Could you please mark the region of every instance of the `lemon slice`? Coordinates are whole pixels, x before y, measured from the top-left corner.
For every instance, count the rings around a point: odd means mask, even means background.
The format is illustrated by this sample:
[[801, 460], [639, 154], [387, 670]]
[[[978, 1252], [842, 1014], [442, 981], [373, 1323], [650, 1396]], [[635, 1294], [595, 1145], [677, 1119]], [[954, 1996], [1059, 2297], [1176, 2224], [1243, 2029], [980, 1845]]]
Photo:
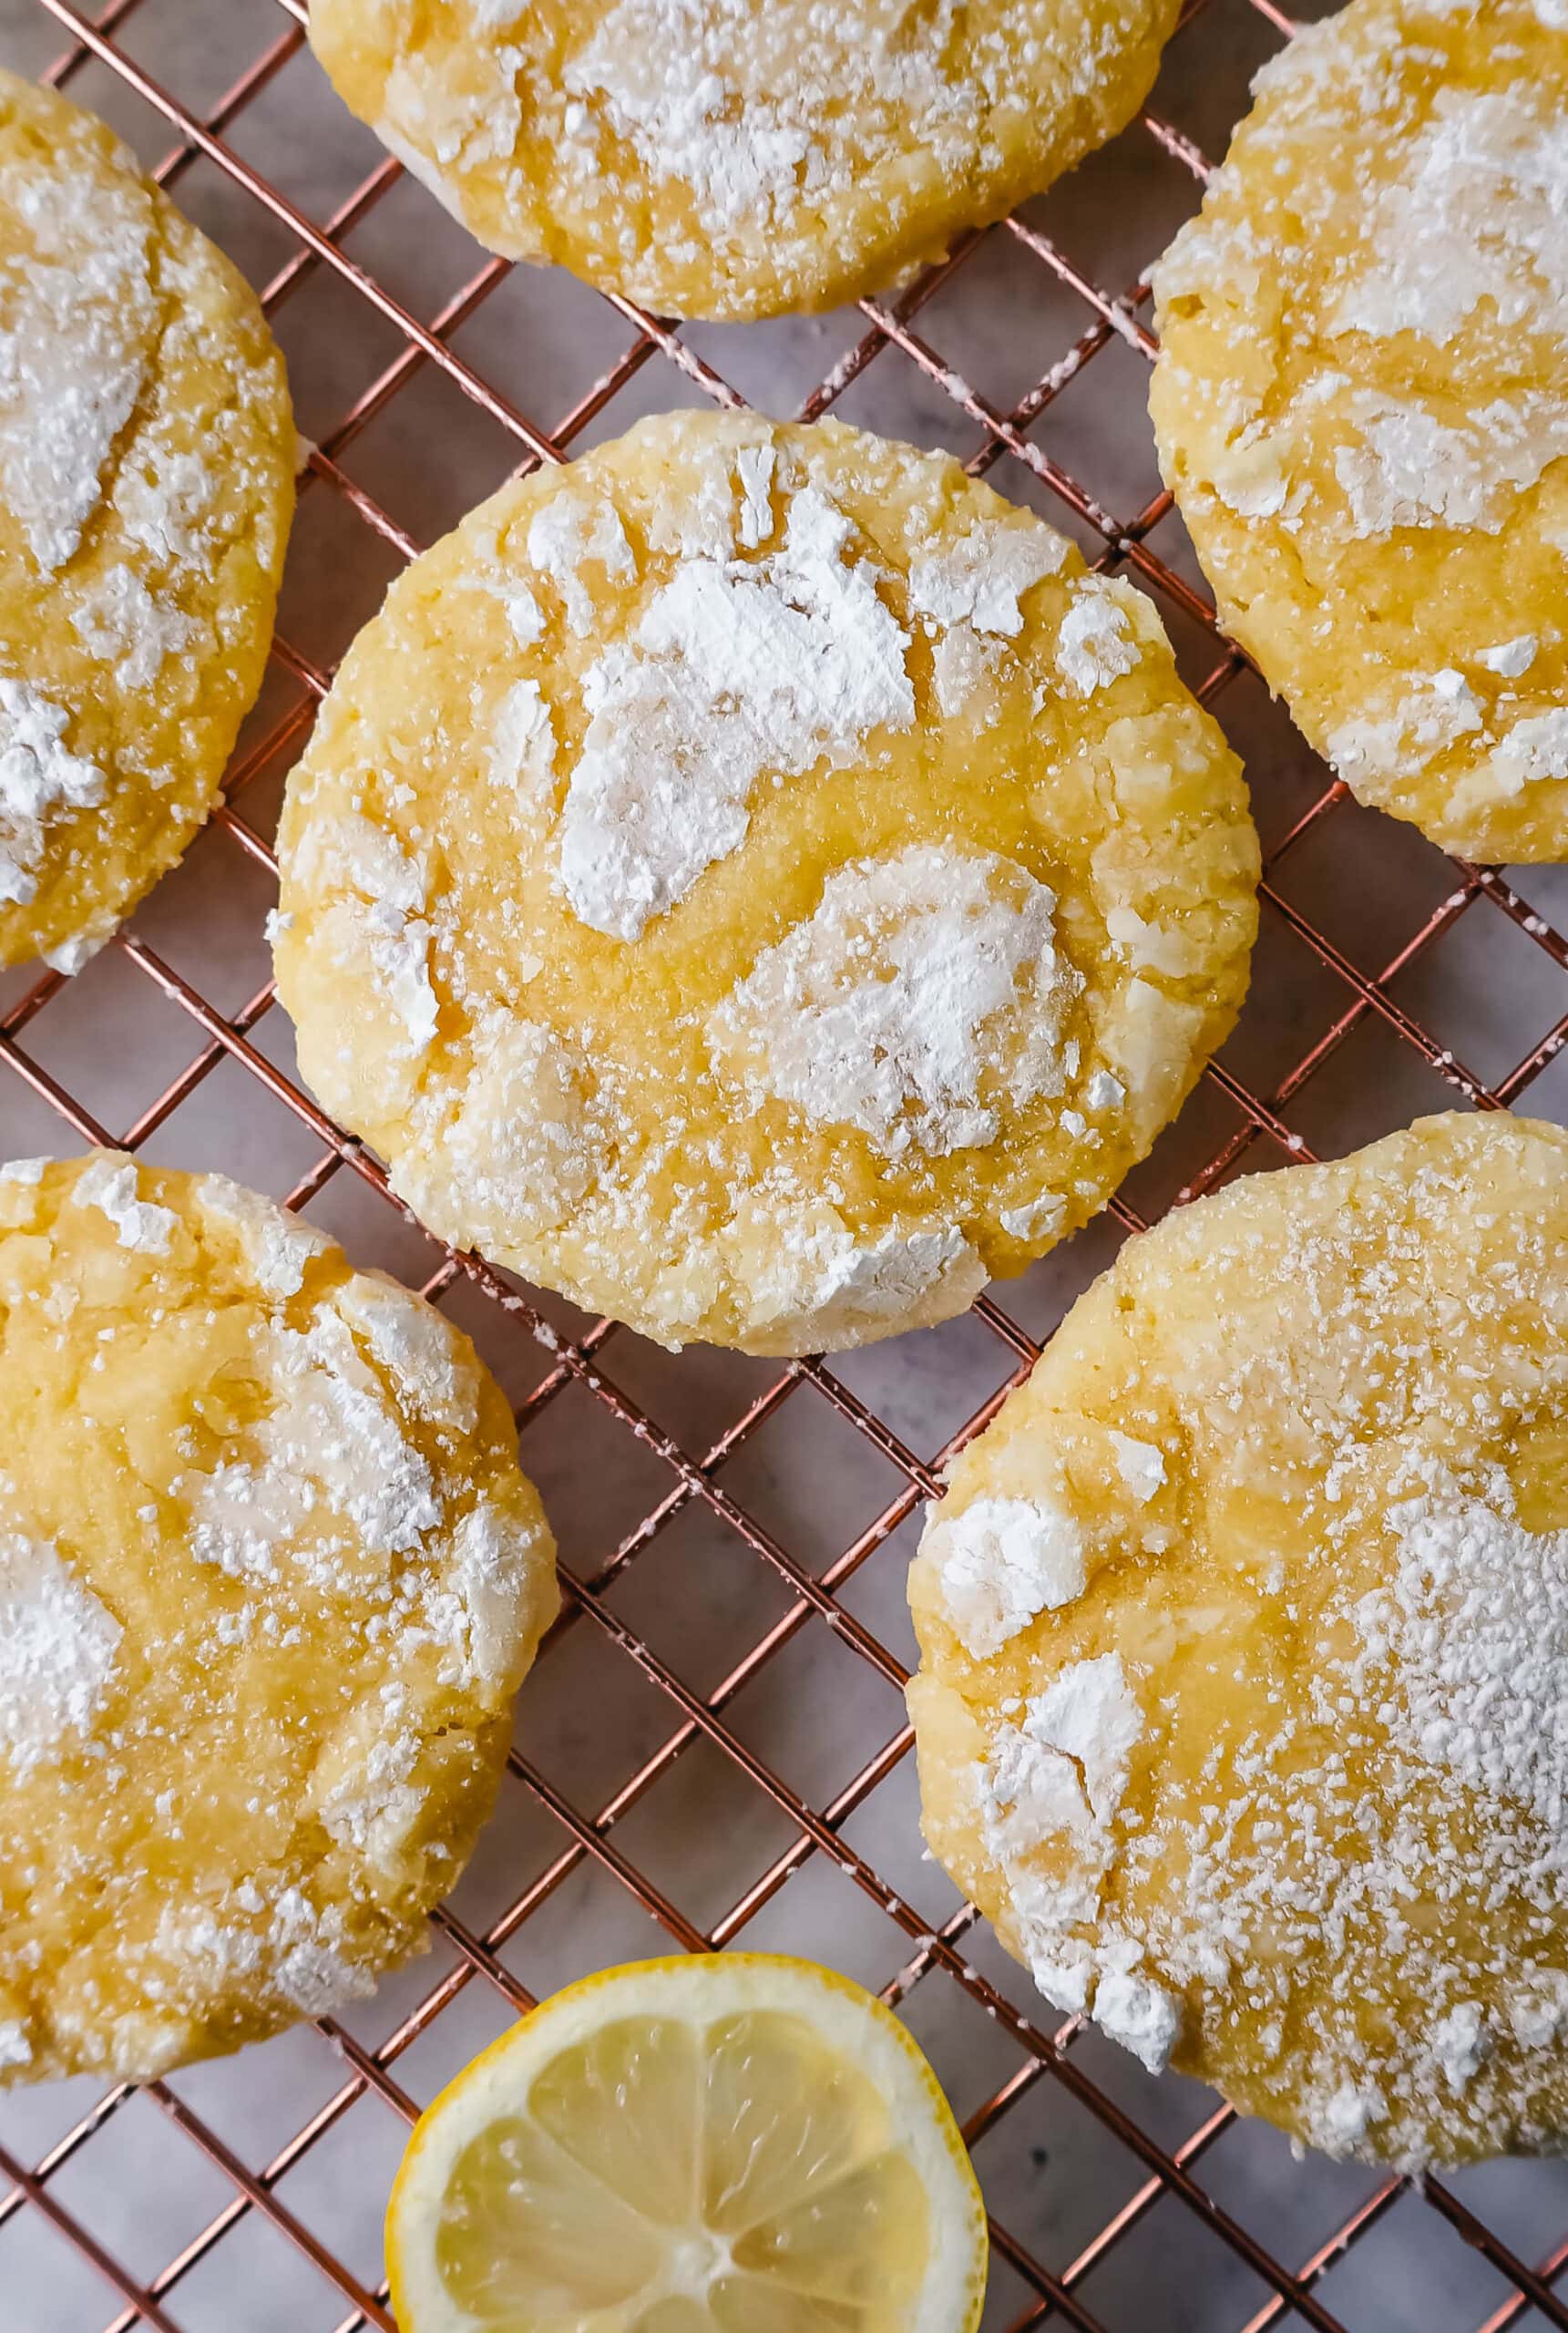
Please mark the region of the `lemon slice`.
[[904, 2027], [873, 1997], [843, 1977], [800, 1960], [752, 1954], [661, 1959], [610, 1970], [558, 1993], [475, 2061], [436, 2101], [415, 2128], [390, 2202], [386, 2244], [393, 2299], [402, 2333], [973, 2333], [983, 2304], [988, 2248], [983, 2203], [959, 2133], [929, 2066]]

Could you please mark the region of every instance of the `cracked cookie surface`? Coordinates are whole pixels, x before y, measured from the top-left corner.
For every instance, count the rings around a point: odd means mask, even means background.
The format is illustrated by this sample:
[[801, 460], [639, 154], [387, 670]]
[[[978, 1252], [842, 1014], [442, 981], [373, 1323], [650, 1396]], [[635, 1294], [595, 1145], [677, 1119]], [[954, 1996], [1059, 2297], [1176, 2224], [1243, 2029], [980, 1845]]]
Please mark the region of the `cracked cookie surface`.
[[344, 102], [484, 244], [508, 256], [559, 262], [599, 286], [676, 315], [735, 320], [835, 306], [883, 287], [1043, 187], [1122, 127], [1146, 95], [1177, 12], [1174, 0], [861, 1], [851, 10], [808, 0], [316, 0], [309, 19], [312, 44]]
[[427, 1910], [456, 1880], [493, 1799], [510, 1734], [510, 1699], [556, 1607], [552, 1544], [535, 1495], [517, 1468], [511, 1413], [469, 1344], [439, 1313], [378, 1273], [356, 1273], [324, 1235], [222, 1177], [183, 1176], [103, 1152], [66, 1164], [20, 1160], [0, 1168], [0, 2083], [88, 2071], [111, 2080], [143, 2080], [342, 2007], [425, 1943]]
[[1568, 17], [1553, 0], [1355, 0], [1338, 15], [1304, 32], [1257, 77], [1256, 101], [1202, 204], [1153, 273], [1162, 344], [1151, 396], [1161, 460], [1227, 628], [1248, 651], [1308, 738], [1360, 799], [1413, 822], [1445, 848], [1481, 860], [1561, 860], [1568, 851]]
[[850, 1344], [947, 1317], [1092, 1215], [1174, 1112], [1239, 1008], [1255, 924], [1256, 846], [1236, 759], [1181, 683], [1153, 604], [1127, 584], [1091, 575], [1063, 539], [939, 457], [844, 427], [687, 414], [648, 423], [566, 468], [511, 484], [409, 569], [350, 652], [288, 788], [275, 963], [305, 1075], [325, 1105], [385, 1156], [397, 1191], [442, 1235], [671, 1345], [695, 1337], [772, 1353]]
[[1341, 1162], [1247, 1177], [1137, 1237], [1070, 1312], [1027, 1383], [957, 1462], [909, 1578], [922, 1665], [910, 1688], [926, 1832], [934, 1852], [1055, 2005], [1087, 2013], [1155, 2071], [1168, 2062], [1327, 2153], [1418, 2168], [1512, 2152], [1560, 2151], [1568, 2127], [1568, 1861], [1562, 1814], [1568, 1781], [1568, 1131], [1491, 1114], [1430, 1118]]
[[295, 439], [283, 365], [253, 294], [231, 263], [184, 219], [102, 122], [53, 93], [0, 70], [0, 967], [40, 956], [60, 971], [76, 971], [182, 852], [210, 810], [238, 727], [261, 681], [293, 499]]

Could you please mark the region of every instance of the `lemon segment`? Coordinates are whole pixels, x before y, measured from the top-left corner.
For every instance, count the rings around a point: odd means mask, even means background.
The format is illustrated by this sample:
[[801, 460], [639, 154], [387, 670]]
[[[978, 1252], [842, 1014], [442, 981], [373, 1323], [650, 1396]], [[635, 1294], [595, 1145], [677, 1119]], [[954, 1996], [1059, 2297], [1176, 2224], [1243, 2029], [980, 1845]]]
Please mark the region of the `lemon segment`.
[[732, 1954], [640, 1963], [589, 1978], [547, 2001], [467, 2068], [429, 2108], [414, 2133], [388, 2211], [387, 2252], [393, 2296], [402, 2333], [973, 2333], [984, 2298], [987, 2244], [983, 2203], [954, 2119], [919, 2049], [885, 2006], [848, 1980], [804, 1961]]

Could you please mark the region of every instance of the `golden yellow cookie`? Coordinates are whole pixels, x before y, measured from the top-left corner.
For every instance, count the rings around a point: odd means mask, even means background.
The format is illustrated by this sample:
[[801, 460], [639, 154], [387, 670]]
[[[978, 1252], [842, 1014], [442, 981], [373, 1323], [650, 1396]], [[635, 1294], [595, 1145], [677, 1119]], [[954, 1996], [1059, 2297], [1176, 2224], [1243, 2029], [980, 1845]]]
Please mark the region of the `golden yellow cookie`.
[[75, 971], [180, 854], [210, 809], [241, 720], [261, 684], [292, 503], [295, 441], [283, 365], [251, 292], [226, 259], [182, 218], [103, 124], [59, 97], [0, 70], [0, 967], [41, 955], [59, 970]]
[[916, 9], [898, 0], [827, 7], [814, 0], [314, 0], [311, 41], [343, 99], [487, 246], [508, 255], [560, 263], [603, 289], [682, 316], [740, 319], [830, 307], [873, 291], [943, 252], [960, 231], [1000, 217], [1121, 128], [1145, 97], [1177, 13], [1176, 0], [949, 0]]
[[102, 1151], [77, 1162], [0, 1166], [0, 2083], [77, 2072], [136, 2080], [239, 2045], [371, 1991], [376, 1972], [424, 1948], [426, 1911], [456, 1878], [493, 1800], [509, 1735], [510, 1698], [556, 1606], [551, 1541], [533, 1491], [518, 1473], [507, 1404], [467, 1343], [438, 1313], [377, 1273], [355, 1274], [333, 1242], [226, 1178], [155, 1171]]
[[1235, 756], [1179, 682], [1153, 607], [1130, 586], [1092, 577], [1062, 539], [938, 457], [844, 428], [690, 413], [649, 422], [568, 468], [510, 484], [405, 572], [346, 658], [284, 805], [277, 972], [313, 1091], [388, 1161], [395, 1187], [438, 1232], [670, 1344], [696, 1337], [769, 1353], [849, 1344], [949, 1315], [1094, 1213], [1171, 1115], [1236, 1014], [1255, 927], [1255, 841]]
[[1443, 846], [1485, 860], [1551, 860], [1568, 855], [1568, 16], [1559, 0], [1357, 0], [1304, 34], [1257, 77], [1257, 100], [1195, 218], [1177, 238], [1155, 275], [1163, 346], [1151, 398], [1162, 463], [1229, 629], [1250, 652], [1308, 736], [1360, 798], [1414, 822]]
[[1168, 2061], [1327, 2153], [1418, 2167], [1564, 2143], [1568, 2111], [1568, 1131], [1501, 1115], [1432, 1117], [1342, 1162], [1247, 1178], [1135, 1238], [1072, 1310], [1030, 1380], [958, 1463], [910, 1576], [923, 1666], [910, 1690], [927, 1839], [1052, 2001], [1090, 2014], [1156, 2071]]

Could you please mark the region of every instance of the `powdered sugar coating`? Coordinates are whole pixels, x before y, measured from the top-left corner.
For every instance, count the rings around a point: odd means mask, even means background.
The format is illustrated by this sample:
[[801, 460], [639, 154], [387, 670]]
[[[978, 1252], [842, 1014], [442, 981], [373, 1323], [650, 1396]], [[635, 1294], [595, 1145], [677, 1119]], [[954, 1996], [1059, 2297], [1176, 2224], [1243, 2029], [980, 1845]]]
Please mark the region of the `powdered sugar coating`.
[[891, 1159], [913, 1144], [935, 1156], [995, 1141], [1000, 1123], [992, 1097], [1020, 1104], [1063, 1090], [1061, 1020], [1083, 983], [1053, 946], [1053, 894], [1008, 861], [923, 844], [888, 859], [851, 864], [830, 877], [814, 915], [763, 956], [709, 1019], [713, 1047], [753, 1091], [794, 1104], [812, 1124], [857, 1125]]
[[29, 248], [5, 253], [0, 350], [0, 493], [22, 527], [37, 569], [49, 575], [70, 560], [100, 499], [108, 457], [141, 392], [158, 319], [150, 267], [154, 227], [151, 205], [129, 171], [107, 178], [97, 194], [93, 233], [84, 243], [80, 191], [67, 170], [39, 169], [35, 159], [7, 158], [0, 165], [0, 202], [25, 222]]
[[1540, 644], [1536, 634], [1525, 633], [1481, 653], [1478, 661], [1503, 679], [1516, 679], [1522, 676], [1534, 661]]
[[1080, 694], [1088, 697], [1135, 667], [1139, 653], [1130, 614], [1136, 603], [1125, 587], [1089, 578], [1080, 591], [1062, 624], [1058, 653], [1058, 666], [1070, 685]]
[[1421, 405], [1376, 391], [1349, 387], [1340, 404], [1347, 441], [1333, 451], [1334, 471], [1348, 507], [1352, 532], [1362, 538], [1382, 538], [1408, 529], [1446, 528], [1499, 533], [1518, 505], [1522, 491], [1534, 487], [1547, 468], [1568, 454], [1568, 422], [1554, 394], [1524, 392], [1484, 404], [1458, 422], [1445, 422]]
[[1568, 781], [1568, 704], [1518, 720], [1490, 756], [1490, 773], [1495, 784], [1507, 796], [1518, 795], [1528, 786]]
[[1034, 528], [980, 519], [952, 546], [916, 560], [909, 571], [910, 607], [948, 634], [963, 622], [978, 633], [1016, 637], [1024, 623], [1020, 597], [1046, 576], [1059, 571], [1066, 556], [1061, 542]]
[[[564, 600], [569, 628], [582, 638], [594, 630], [594, 603], [583, 569], [589, 566], [608, 580], [626, 579], [636, 571], [630, 545], [613, 506], [602, 500], [583, 502], [565, 493], [544, 505], [534, 518], [527, 535], [527, 556], [532, 568], [553, 582]], [[529, 594], [538, 607], [537, 592]]]
[[[1152, 399], [1163, 465], [1228, 622], [1316, 745], [1362, 798], [1412, 819], [1446, 846], [1481, 859], [1557, 859], [1568, 836], [1568, 772], [1538, 750], [1539, 726], [1568, 705], [1568, 643], [1561, 619], [1568, 498], [1568, 430], [1560, 387], [1568, 339], [1568, 26], [1522, 0], [1353, 0], [1259, 76], [1257, 102], [1194, 221], [1178, 236], [1156, 276], [1163, 347]], [[1466, 692], [1443, 704], [1433, 690], [1450, 673]]]
[[987, 1277], [982, 1259], [958, 1229], [889, 1229], [874, 1238], [857, 1238], [825, 1208], [796, 1218], [785, 1214], [776, 1228], [782, 1235], [777, 1248], [758, 1263], [747, 1299], [756, 1341], [783, 1351], [848, 1346], [940, 1321], [965, 1309], [983, 1289]]
[[[1086, 698], [1061, 676], [1057, 652], [1078, 607], [1104, 594], [1058, 535], [936, 458], [829, 424], [805, 429], [722, 414], [670, 416], [500, 494], [415, 568], [348, 658], [291, 785], [280, 837], [283, 891], [274, 953], [306, 1076], [333, 1110], [386, 1156], [396, 1189], [435, 1229], [672, 1344], [698, 1335], [781, 1352], [847, 1343], [943, 1319], [1092, 1212], [1174, 1107], [1235, 1003], [1252, 929], [1255, 851], [1232, 762], [1178, 683], [1153, 612], [1130, 591], [1109, 600], [1128, 653]], [[523, 573], [542, 628], [523, 640], [507, 613], [510, 575]], [[948, 707], [955, 643], [969, 665], [960, 710]]]
[[[500, 703], [494, 733], [490, 766], [491, 780], [499, 788], [513, 788], [537, 795], [544, 789], [553, 773], [555, 755], [555, 741], [550, 714], [538, 682], [528, 678], [516, 683]], [[512, 632], [526, 645], [538, 636], [537, 632], [519, 636], [514, 621]], [[516, 602], [507, 602], [508, 621], [512, 621]]]
[[36, 899], [48, 849], [48, 828], [64, 814], [99, 807], [108, 784], [101, 767], [67, 749], [63, 740], [69, 718], [65, 709], [46, 700], [25, 682], [0, 677], [0, 899], [27, 907]]
[[1389, 1731], [1409, 1756], [1440, 1764], [1479, 1795], [1523, 1805], [1548, 1834], [1563, 1832], [1568, 1814], [1568, 1529], [1533, 1533], [1520, 1522], [1506, 1472], [1489, 1484], [1485, 1498], [1468, 1495], [1444, 1467], [1431, 1467], [1431, 1489], [1389, 1506], [1384, 1520], [1397, 1545], [1397, 1566], [1387, 1594], [1365, 1599], [1355, 1611], [1369, 1684], [1385, 1666], [1396, 1680]]
[[[876, 729], [910, 727], [916, 702], [904, 661], [907, 640], [879, 598], [868, 563], [846, 566], [841, 556], [853, 530], [848, 518], [809, 485], [793, 498], [782, 549], [748, 563], [685, 559], [645, 610], [630, 648], [610, 647], [583, 674], [581, 701], [590, 721], [568, 787], [560, 830], [560, 883], [576, 913], [596, 929], [630, 940], [687, 893], [705, 867], [740, 848], [748, 827], [750, 799], [764, 773], [801, 776], [824, 761], [842, 767], [864, 755]], [[547, 513], [529, 530], [530, 554]]]
[[514, 1690], [526, 1665], [540, 1550], [538, 1527], [481, 1498], [461, 1520], [455, 1537], [456, 1616], [449, 1641], [459, 1676], [470, 1686], [491, 1692]]
[[1170, 0], [944, 0], [916, 19], [898, 0], [864, 0], [849, 18], [802, 0], [547, 1], [526, 12], [480, 0], [436, 0], [414, 27], [387, 0], [323, 0], [311, 25], [313, 44], [347, 104], [481, 241], [513, 256], [548, 258], [664, 313], [738, 318], [835, 305], [886, 283], [965, 228], [999, 216], [1122, 125], [1146, 91], [1175, 14]]
[[1141, 1505], [1147, 1504], [1167, 1479], [1163, 1454], [1153, 1445], [1112, 1430], [1111, 1440], [1118, 1473], [1132, 1497]]
[[311, 1262], [331, 1251], [333, 1242], [302, 1217], [283, 1211], [226, 1177], [214, 1174], [201, 1177], [195, 1188], [203, 1210], [232, 1228], [261, 1288], [269, 1295], [288, 1298], [299, 1292]]
[[[1568, 239], [1563, 229], [1568, 204], [1568, 124], [1560, 114], [1544, 114], [1523, 86], [1505, 86], [1475, 93], [1460, 86], [1439, 88], [1425, 124], [1411, 139], [1396, 178], [1382, 190], [1368, 226], [1368, 262], [1345, 288], [1330, 314], [1331, 329], [1387, 339], [1408, 330], [1432, 343], [1447, 344], [1484, 304], [1500, 326], [1520, 325], [1568, 344]], [[1546, 29], [1568, 28], [1540, 17]]]
[[190, 839], [210, 807], [240, 720], [261, 680], [292, 494], [293, 435], [282, 366], [251, 293], [228, 262], [182, 219], [105, 127], [59, 96], [0, 73], [0, 966], [39, 955], [59, 971], [76, 971]]
[[981, 1497], [954, 1520], [934, 1527], [924, 1551], [939, 1567], [943, 1598], [950, 1621], [968, 1651], [977, 1658], [989, 1657], [1047, 1609], [1056, 1609], [1081, 1594], [1086, 1578], [1082, 1536], [1072, 1516], [1061, 1507], [1034, 1499]]
[[1112, 1970], [1102, 1978], [1095, 1991], [1094, 2022], [1112, 2039], [1134, 2054], [1150, 2072], [1163, 2072], [1182, 2031], [1182, 2005], [1178, 1996], [1133, 1970]]
[[113, 1683], [121, 1630], [118, 1622], [66, 1563], [53, 1545], [6, 1532], [0, 1535], [0, 1753], [15, 1781], [24, 1780], [39, 1765], [55, 1765], [90, 1742], [96, 1717]]
[[176, 1219], [170, 1210], [138, 1197], [138, 1170], [135, 1161], [104, 1156], [95, 1160], [79, 1177], [70, 1199], [74, 1206], [97, 1209], [112, 1225], [119, 1246], [154, 1255], [167, 1255]]
[[0, 1940], [0, 2082], [81, 2071], [139, 2080], [363, 1998], [382, 1968], [422, 1948], [425, 1910], [455, 1880], [491, 1800], [508, 1729], [509, 1699], [555, 1607], [550, 1543], [535, 1497], [516, 1469], [511, 1416], [466, 1341], [413, 1296], [374, 1275], [354, 1275], [333, 1245], [223, 1177], [183, 1177], [100, 1154], [0, 1182], [0, 1763], [7, 1806], [0, 1877], [9, 1908]]
[[438, 1310], [377, 1274], [361, 1273], [335, 1295], [335, 1309], [364, 1340], [376, 1364], [395, 1376], [415, 1413], [458, 1433], [471, 1433], [477, 1423], [479, 1375], [470, 1346]]
[[[1055, 2002], [1088, 2011], [1151, 2065], [1172, 2061], [1323, 2150], [1413, 2167], [1562, 2145], [1568, 2092], [1558, 2038], [1568, 2019], [1568, 1522], [1560, 1458], [1568, 1429], [1568, 1134], [1525, 1121], [1432, 1118], [1340, 1165], [1243, 1181], [1130, 1245], [1061, 1328], [1030, 1382], [959, 1461], [910, 1579], [924, 1662], [910, 1692], [931, 1845]], [[1059, 1507], [1085, 1550], [1083, 1590], [977, 1659], [953, 1646], [942, 1551], [1002, 1490]], [[1124, 1465], [1130, 1447], [1157, 1454], [1161, 1470]]]
[[[1145, 1731], [1144, 1713], [1118, 1652], [1064, 1665], [1044, 1690], [1023, 1701], [1021, 1717], [1000, 1727], [972, 1776], [981, 1842], [1011, 1890], [1019, 1946], [1046, 1998], [1069, 2011], [1088, 2010], [1101, 2021], [1101, 1990], [1111, 1984], [1105, 2027], [1145, 2057], [1161, 2030], [1157, 2006], [1163, 1989], [1132, 1973], [1140, 1956], [1120, 1935], [1102, 1944], [1081, 1933], [1096, 1914], [1116, 1856], [1115, 1824], [1130, 1779], [1130, 1757]], [[1034, 1859], [1046, 1847], [1066, 1869], [1043, 1885]]]
[[[1017, 1848], [1032, 1849], [1050, 1831], [1095, 1829], [1105, 1825], [1118, 1810], [1128, 1782], [1128, 1754], [1143, 1732], [1143, 1718], [1119, 1654], [1113, 1652], [1062, 1668], [1046, 1689], [1029, 1702], [1017, 1728], [1001, 1735], [990, 1762], [990, 1792], [1002, 1806], [1012, 1808], [1006, 1825]], [[1042, 1788], [1039, 1779], [1052, 1764], [1071, 1770], [1060, 1783]]]

